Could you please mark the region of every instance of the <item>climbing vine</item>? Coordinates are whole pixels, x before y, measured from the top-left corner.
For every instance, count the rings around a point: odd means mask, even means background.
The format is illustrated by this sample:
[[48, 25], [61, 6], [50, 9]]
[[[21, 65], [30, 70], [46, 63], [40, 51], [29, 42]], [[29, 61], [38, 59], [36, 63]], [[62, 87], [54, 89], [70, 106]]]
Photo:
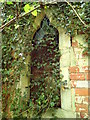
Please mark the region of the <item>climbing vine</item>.
[[[36, 104], [36, 109], [41, 112], [47, 108], [56, 106], [60, 107], [60, 88], [61, 84], [60, 77], [60, 67], [59, 62], [60, 58], [59, 43], [58, 45], [59, 41], [57, 35], [55, 34], [57, 34], [53, 29], [55, 28], [50, 27], [49, 22], [48, 24], [48, 19], [45, 17], [43, 21], [42, 27], [41, 28], [36, 34], [35, 38], [32, 42], [34, 47], [34, 50], [33, 50], [31, 55], [32, 59], [32, 76], [30, 84], [31, 88], [30, 90], [31, 94], [30, 98], [33, 103]], [[44, 105], [46, 107], [43, 109]], [[39, 38], [38, 36], [39, 33]], [[44, 35], [42, 34], [44, 33]], [[43, 38], [42, 36], [43, 35]]]
[[[81, 33], [82, 34], [84, 33], [88, 35], [88, 45], [90, 42], [89, 38], [90, 12], [90, 2], [81, 2], [69, 3], [72, 5], [67, 4], [67, 2], [61, 3], [53, 3], [55, 4], [48, 3], [43, 5], [43, 3], [31, 2], [19, 2], [3, 2], [5, 3], [0, 3], [0, 6], [2, 10], [1, 16], [0, 29], [2, 33], [2, 70], [1, 68], [2, 74], [2, 107], [3, 117], [7, 118], [14, 117], [19, 117], [23, 115], [23, 113], [27, 112], [27, 113], [30, 118], [31, 110], [34, 111], [33, 115], [37, 115], [44, 111], [49, 107], [53, 107], [58, 106], [58, 102], [60, 99], [60, 93], [59, 93], [61, 84], [61, 80], [63, 76], [60, 76], [60, 70], [59, 63], [57, 59], [60, 58], [60, 52], [57, 48], [51, 48], [56, 45], [55, 41], [54, 43], [55, 37], [53, 30], [52, 32], [52, 36], [48, 34], [45, 38], [39, 40], [40, 44], [39, 45], [34, 43], [35, 46], [33, 48], [32, 41], [33, 43], [33, 38], [31, 37], [33, 33], [33, 29], [35, 28], [34, 21], [34, 20], [39, 13], [40, 15], [41, 9], [51, 9], [52, 11], [53, 17], [53, 21], [55, 18], [57, 22], [56, 26], [58, 27], [59, 26], [65, 28], [68, 34], [69, 32], [73, 38], [74, 34], [77, 29], [77, 33]], [[33, 91], [28, 102], [27, 100], [26, 102], [26, 92], [22, 97], [22, 92], [20, 88], [18, 87], [17, 86], [20, 81], [20, 75], [26, 64], [25, 60], [28, 54], [33, 53], [34, 50], [38, 52], [38, 46], [40, 51], [42, 51], [42, 47], [46, 49], [46, 47], [47, 43], [48, 43], [50, 47], [46, 50], [48, 54], [53, 55], [52, 54], [56, 55], [52, 61], [51, 61], [49, 56], [48, 55], [46, 59], [45, 57], [47, 56], [42, 57], [42, 65], [39, 58], [37, 62], [37, 59], [35, 60], [31, 63], [28, 65], [35, 66], [36, 66], [38, 70], [44, 68], [48, 66], [49, 70], [52, 70], [48, 73], [47, 70], [43, 70], [43, 72], [42, 76], [34, 81], [33, 80], [33, 74], [28, 73], [32, 76], [30, 80], [31, 83], [30, 88], [31, 90], [35, 88], [37, 85], [39, 89], [37, 91], [35, 95]], [[73, 10], [74, 9], [79, 14], [80, 20], [77, 15]], [[80, 19], [86, 24], [86, 26], [81, 23]], [[50, 87], [50, 83], [54, 83], [54, 87], [53, 85]], [[74, 8], [72, 9], [71, 5]], [[49, 82], [48, 84], [48, 80], [49, 78]], [[87, 47], [86, 50], [88, 49]], [[49, 61], [51, 62], [46, 62]]]

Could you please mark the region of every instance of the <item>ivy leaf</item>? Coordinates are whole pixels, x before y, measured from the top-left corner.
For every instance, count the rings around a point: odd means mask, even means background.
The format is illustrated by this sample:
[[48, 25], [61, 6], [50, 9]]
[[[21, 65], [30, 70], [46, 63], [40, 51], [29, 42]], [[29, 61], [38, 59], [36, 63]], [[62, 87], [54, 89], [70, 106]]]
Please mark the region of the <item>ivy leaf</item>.
[[30, 6], [31, 5], [27, 4], [24, 6], [24, 10], [26, 13], [29, 12], [30, 8]]
[[37, 16], [37, 10], [36, 10], [32, 12], [33, 17], [34, 16]]
[[31, 107], [33, 107], [33, 104], [31, 99], [29, 105]]
[[34, 9], [34, 6], [29, 7], [31, 6], [28, 4], [27, 3], [24, 7], [24, 10], [26, 13], [30, 11], [30, 10], [34, 10], [33, 12], [30, 13], [34, 16], [37, 16], [37, 10], [35, 10]]
[[[37, 16], [37, 10], [35, 10], [32, 12], [30, 13], [34, 16]], [[34, 9], [34, 6], [33, 6], [29, 9], [32, 10]]]
[[52, 107], [56, 104], [53, 102], [51, 102], [50, 105]]
[[38, 104], [41, 105], [41, 103], [42, 102], [38, 101]]
[[10, 15], [9, 18], [11, 19], [15, 16], [12, 15]]
[[2, 92], [4, 94], [6, 94], [6, 92], [4, 88]]
[[13, 2], [7, 2], [8, 6], [9, 5], [13, 4]]
[[15, 29], [20, 28], [18, 27], [20, 26], [15, 24]]
[[45, 4], [44, 8], [47, 9], [47, 6]]

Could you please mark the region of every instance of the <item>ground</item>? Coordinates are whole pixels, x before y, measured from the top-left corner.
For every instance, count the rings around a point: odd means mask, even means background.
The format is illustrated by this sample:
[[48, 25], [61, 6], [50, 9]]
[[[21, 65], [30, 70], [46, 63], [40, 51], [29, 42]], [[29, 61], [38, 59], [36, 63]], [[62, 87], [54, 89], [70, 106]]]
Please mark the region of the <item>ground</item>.
[[56, 108], [52, 109], [53, 108], [49, 109], [43, 114], [42, 113], [42, 118], [75, 118], [76, 117], [75, 112], [69, 111], [64, 110], [59, 108], [55, 109]]

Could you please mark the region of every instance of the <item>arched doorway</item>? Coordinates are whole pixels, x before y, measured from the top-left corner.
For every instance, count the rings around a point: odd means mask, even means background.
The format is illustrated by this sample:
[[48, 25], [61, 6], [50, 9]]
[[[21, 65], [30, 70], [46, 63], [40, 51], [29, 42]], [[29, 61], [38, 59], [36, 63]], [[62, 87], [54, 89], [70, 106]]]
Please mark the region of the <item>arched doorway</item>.
[[59, 107], [61, 106], [60, 89], [60, 64], [59, 59], [60, 61], [59, 44], [59, 34], [57, 29], [51, 25], [49, 19], [45, 16], [41, 22], [40, 28], [37, 30], [33, 38], [32, 44], [33, 44], [34, 49], [31, 54], [31, 62], [32, 60], [31, 73], [32, 75], [30, 83], [30, 98], [33, 99], [34, 102], [36, 102], [39, 97], [43, 94], [45, 93], [44, 98], [45, 96], [45, 99], [52, 95], [53, 98], [51, 99], [57, 98], [57, 104], [56, 102], [53, 106]]

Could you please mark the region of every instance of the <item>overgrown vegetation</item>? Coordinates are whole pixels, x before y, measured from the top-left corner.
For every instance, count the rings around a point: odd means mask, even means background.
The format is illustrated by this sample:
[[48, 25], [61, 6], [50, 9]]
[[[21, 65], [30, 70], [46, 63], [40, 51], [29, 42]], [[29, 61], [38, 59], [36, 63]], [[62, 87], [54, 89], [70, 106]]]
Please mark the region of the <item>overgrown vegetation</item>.
[[[55, 31], [55, 28], [54, 28], [49, 25], [48, 18], [44, 17], [43, 22], [42, 20], [42, 25], [39, 31], [38, 30], [35, 36], [35, 39], [32, 41], [34, 49], [31, 54], [32, 62], [32, 71], [31, 69], [32, 76], [30, 84], [31, 88], [30, 90], [31, 94], [30, 98], [32, 102], [36, 104], [36, 109], [41, 112], [41, 110], [44, 111], [45, 109], [45, 108], [49, 107], [59, 106], [60, 108], [60, 88], [61, 84], [60, 79], [60, 62], [59, 64], [60, 57], [59, 44], [58, 34], [57, 36], [58, 32], [59, 31]], [[45, 107], [44, 110], [43, 107]]]
[[[90, 10], [90, 2], [80, 2], [70, 3], [77, 12], [80, 17], [82, 21], [78, 18], [77, 14], [73, 11], [72, 7], [66, 2], [62, 3], [62, 2], [57, 4], [56, 2], [55, 4], [47, 3], [46, 5], [42, 5], [42, 3], [32, 2], [34, 3], [28, 2], [30, 3], [24, 2], [3, 2], [5, 3], [0, 3], [1, 10], [2, 10], [1, 18], [2, 46], [2, 102], [3, 100], [2, 105], [3, 117], [9, 118], [13, 116], [14, 117], [22, 116], [22, 114], [26, 112], [23, 111], [28, 111], [28, 116], [30, 116], [30, 112], [31, 108], [34, 112], [35, 116], [37, 115], [48, 107], [53, 107], [57, 105], [57, 101], [60, 99], [58, 94], [57, 91], [60, 90], [60, 84], [61, 84], [60, 80], [62, 77], [60, 79], [59, 72], [59, 62], [55, 63], [60, 56], [59, 50], [56, 47], [55, 49], [49, 48], [46, 51], [52, 55], [53, 50], [56, 54], [55, 58], [55, 62], [54, 59], [50, 61], [50, 58], [48, 55], [46, 59], [44, 58], [46, 57], [42, 57], [43, 64], [40, 64], [40, 61], [35, 61], [31, 63], [34, 65], [39, 69], [41, 69], [46, 66], [47, 66], [48, 62], [44, 61], [48, 59], [50, 62], [48, 66], [51, 67], [51, 73], [46, 71], [45, 70], [42, 77], [37, 79], [39, 80], [35, 82], [31, 81], [31, 86], [29, 87], [35, 87], [38, 83], [39, 88], [37, 93], [37, 97], [35, 94], [34, 96], [37, 98], [33, 98], [33, 94], [31, 96], [30, 101], [26, 101], [26, 94], [22, 97], [20, 88], [17, 88], [17, 85], [20, 80], [20, 74], [25, 65], [26, 65], [25, 60], [28, 54], [30, 54], [33, 50], [37, 50], [38, 46], [42, 51], [42, 46], [47, 44], [46, 42], [48, 42], [51, 48], [53, 43], [55, 47], [55, 43], [51, 41], [53, 41], [55, 36], [49, 36], [45, 37], [46, 43], [44, 43], [42, 38], [41, 40], [41, 48], [40, 48], [37, 43], [35, 47], [32, 46], [32, 44], [33, 38], [31, 37], [33, 33], [34, 25], [34, 20], [36, 17], [41, 11], [41, 9], [52, 9], [53, 16], [55, 16], [52, 18], [57, 20], [57, 26], [63, 27], [63, 28], [67, 30], [67, 33], [70, 33], [73, 37], [76, 29], [79, 33], [85, 33], [89, 35]], [[47, 79], [52, 82], [54, 78], [54, 84], [53, 90], [44, 83], [48, 80]], [[33, 12], [32, 12], [27, 15], [22, 15], [23, 17], [18, 16], [22, 14], [20, 13], [27, 13], [31, 10], [33, 10]], [[15, 16], [16, 18], [12, 23], [7, 25]], [[90, 43], [89, 36], [87, 42]], [[82, 23], [83, 20], [85, 24]], [[53, 63], [53, 67], [52, 68], [52, 63]], [[28, 75], [30, 74], [32, 73], [28, 73]], [[37, 7], [37, 9], [34, 8]], [[54, 33], [53, 30], [52, 33]], [[52, 78], [51, 76], [52, 73]], [[47, 87], [48, 89], [45, 88]]]

